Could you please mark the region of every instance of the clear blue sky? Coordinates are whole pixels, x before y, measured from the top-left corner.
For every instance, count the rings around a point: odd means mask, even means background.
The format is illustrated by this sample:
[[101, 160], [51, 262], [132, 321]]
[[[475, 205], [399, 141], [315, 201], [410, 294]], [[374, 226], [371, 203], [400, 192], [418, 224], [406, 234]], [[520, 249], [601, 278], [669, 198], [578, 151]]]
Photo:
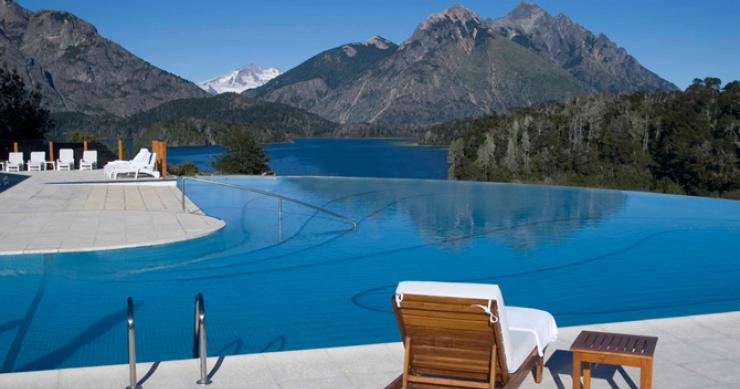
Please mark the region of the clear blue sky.
[[[404, 40], [424, 17], [456, 3], [466, 5], [485, 19], [503, 16], [517, 4], [518, 0], [466, 0], [454, 1], [432, 0], [266, 0], [255, 1], [243, 0], [138, 0], [116, 1], [84, 0], [19, 0], [20, 4], [33, 10], [46, 8], [67, 10], [94, 24], [100, 33], [157, 66], [191, 80], [200, 81], [250, 62], [265, 66], [274, 66], [285, 71], [323, 50], [350, 42], [363, 40], [377, 34], [397, 42]], [[595, 33], [604, 33], [638, 59], [643, 65], [682, 88], [688, 85], [694, 77], [717, 76], [725, 82], [740, 79], [740, 0], [619, 0], [540, 0], [535, 2], [552, 14], [563, 13]]]

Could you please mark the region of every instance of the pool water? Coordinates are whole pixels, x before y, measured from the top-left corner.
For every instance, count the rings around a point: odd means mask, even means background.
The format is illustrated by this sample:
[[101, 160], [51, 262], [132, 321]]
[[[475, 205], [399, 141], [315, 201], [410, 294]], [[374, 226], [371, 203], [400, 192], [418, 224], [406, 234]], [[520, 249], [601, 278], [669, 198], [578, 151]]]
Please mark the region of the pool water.
[[389, 300], [395, 286], [400, 280], [429, 280], [495, 283], [501, 285], [507, 304], [536, 307], [552, 312], [561, 326], [736, 310], [740, 308], [740, 202], [723, 200], [614, 191], [526, 185], [455, 182], [437, 180], [294, 177], [208, 177], [237, 185], [246, 185], [300, 199], [356, 220], [359, 227], [354, 231], [347, 222], [303, 206], [246, 191], [188, 181], [187, 193], [207, 214], [226, 220], [226, 228], [206, 238], [171, 245], [91, 253], [0, 257], [0, 293], [6, 301], [0, 329], [0, 355], [4, 372], [119, 363], [126, 363], [125, 301], [131, 295], [136, 305], [138, 359], [146, 362], [192, 357], [193, 298], [200, 290], [206, 299], [209, 356], [395, 341], [399, 339]]
[[16, 174], [0, 173], [0, 193], [4, 191], [9, 189], [20, 182], [28, 178], [28, 176], [20, 175]]

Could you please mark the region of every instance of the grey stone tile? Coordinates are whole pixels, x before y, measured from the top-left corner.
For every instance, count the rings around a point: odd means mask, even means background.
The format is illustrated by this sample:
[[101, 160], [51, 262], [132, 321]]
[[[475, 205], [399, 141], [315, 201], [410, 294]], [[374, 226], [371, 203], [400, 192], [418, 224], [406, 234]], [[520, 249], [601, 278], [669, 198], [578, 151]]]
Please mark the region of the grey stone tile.
[[341, 370], [338, 370], [336, 365], [326, 352], [325, 350], [305, 350], [307, 351], [297, 352], [290, 351], [265, 354], [265, 359], [272, 374], [282, 386], [282, 379], [287, 379], [284, 377], [290, 377], [297, 380], [322, 379], [343, 374]]
[[62, 389], [91, 388], [89, 389], [108, 387], [110, 388], [123, 387], [127, 384], [128, 376], [127, 366], [123, 365], [114, 365], [116, 366], [94, 367], [88, 368], [66, 369], [59, 370], [59, 379], [58, 388]]
[[351, 376], [356, 375], [365, 375], [380, 372], [394, 372], [399, 370], [402, 363], [402, 354], [398, 354], [385, 347], [374, 346], [343, 347], [327, 349], [327, 353], [337, 366], [341, 368]]
[[318, 389], [341, 388], [353, 388], [354, 386], [350, 380], [344, 376], [334, 376], [332, 377], [310, 379], [300, 379], [278, 380], [281, 389]]
[[36, 389], [59, 388], [59, 384], [60, 370], [47, 370], [49, 371], [30, 372], [7, 374], [0, 375], [0, 389], [15, 389], [19, 388]]
[[401, 367], [399, 366], [397, 371], [380, 371], [375, 373], [361, 374], [348, 374], [348, 377], [353, 387], [361, 389], [375, 389], [384, 388], [394, 380], [401, 374]]
[[683, 365], [686, 369], [694, 372], [700, 376], [706, 377], [707, 380], [712, 379], [719, 383], [726, 384], [740, 385], [740, 370], [738, 367], [738, 359], [721, 359], [723, 360], [707, 361], [694, 363], [686, 365]]

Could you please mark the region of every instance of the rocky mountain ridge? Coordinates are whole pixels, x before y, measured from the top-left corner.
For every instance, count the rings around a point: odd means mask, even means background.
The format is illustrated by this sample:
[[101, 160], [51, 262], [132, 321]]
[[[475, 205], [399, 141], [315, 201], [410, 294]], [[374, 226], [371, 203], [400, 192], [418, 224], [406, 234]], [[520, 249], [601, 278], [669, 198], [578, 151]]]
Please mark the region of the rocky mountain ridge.
[[627, 93], [639, 90], [676, 89], [673, 85], [644, 68], [632, 57], [602, 35], [596, 36], [564, 16], [553, 17], [536, 5], [522, 3], [504, 18], [486, 21], [467, 8], [457, 5], [429, 16], [419, 24], [411, 36], [399, 45], [388, 43], [386, 49], [371, 45], [375, 52], [356, 54], [358, 43], [336, 47], [319, 54], [248, 94], [254, 96], [303, 108], [334, 121], [345, 124], [371, 124], [397, 126], [413, 126], [484, 114], [554, 100], [564, 100], [578, 95], [600, 93]]
[[492, 29], [563, 68], [585, 84], [593, 92], [608, 92], [614, 94], [624, 94], [638, 91], [665, 90], [677, 90], [676, 86], [645, 68], [623, 48], [619, 47], [605, 35], [592, 33], [563, 14], [555, 16], [549, 14], [537, 5], [526, 3], [522, 3], [504, 17], [487, 21]]
[[29, 11], [11, 0], [0, 0], [0, 56], [7, 66], [18, 71], [27, 84], [40, 87], [43, 98], [43, 105], [54, 111], [72, 111], [95, 115], [108, 114], [123, 116], [151, 108], [164, 102], [176, 99], [207, 96], [208, 95], [194, 84], [177, 76], [162, 70], [139, 58], [119, 45], [101, 36], [93, 25], [68, 12], [51, 10]]

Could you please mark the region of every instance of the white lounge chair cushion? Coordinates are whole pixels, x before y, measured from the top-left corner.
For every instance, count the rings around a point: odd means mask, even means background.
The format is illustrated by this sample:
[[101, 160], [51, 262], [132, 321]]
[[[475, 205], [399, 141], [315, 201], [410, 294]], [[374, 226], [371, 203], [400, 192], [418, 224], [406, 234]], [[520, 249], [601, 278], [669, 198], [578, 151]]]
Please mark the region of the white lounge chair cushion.
[[396, 302], [399, 307], [404, 294], [424, 295], [428, 296], [482, 299], [497, 302], [498, 310], [498, 316], [491, 319], [500, 321], [504, 352], [509, 372], [516, 372], [534, 347], [537, 347], [538, 352], [541, 357], [545, 347], [556, 339], [557, 333], [556, 323], [552, 315], [547, 312], [535, 309], [514, 307], [506, 307], [499, 285], [489, 284], [438, 282], [416, 281], [403, 281], [398, 284], [396, 291]]
[[82, 161], [86, 163], [96, 163], [97, 161], [97, 150], [89, 150], [83, 152], [83, 156]]
[[9, 152], [9, 157], [8, 161], [10, 165], [19, 165], [23, 164], [23, 153], [21, 152], [11, 152], [10, 154]]
[[558, 331], [556, 322], [553, 316], [548, 312], [538, 309], [519, 307], [511, 307], [505, 307], [510, 333], [517, 331], [522, 331], [531, 333], [535, 338], [539, 356], [543, 356], [545, 347], [556, 340]]
[[507, 365], [507, 369], [509, 373], [513, 373], [517, 371], [525, 361], [532, 351], [536, 346], [536, 338], [532, 332], [527, 331], [509, 330], [509, 341], [510, 347], [505, 350], [505, 354]]
[[148, 149], [142, 147], [136, 155], [135, 155], [133, 159], [129, 161], [123, 160], [109, 161], [104, 167], [104, 171], [106, 175], [110, 178], [115, 178], [114, 176], [120, 171], [132, 170], [137, 168], [141, 165], [146, 165], [149, 161], [151, 157], [151, 154]]
[[40, 164], [45, 163], [46, 156], [45, 152], [31, 152], [30, 157], [30, 161], [28, 162], [34, 163], [38, 163]]

